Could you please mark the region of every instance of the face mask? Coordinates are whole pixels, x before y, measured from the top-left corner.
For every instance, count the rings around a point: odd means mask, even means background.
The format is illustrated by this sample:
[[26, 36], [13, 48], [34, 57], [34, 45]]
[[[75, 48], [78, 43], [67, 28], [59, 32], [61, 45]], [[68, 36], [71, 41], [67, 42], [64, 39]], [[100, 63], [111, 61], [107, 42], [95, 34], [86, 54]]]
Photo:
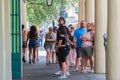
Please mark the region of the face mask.
[[92, 30], [90, 29], [86, 30], [89, 32]]

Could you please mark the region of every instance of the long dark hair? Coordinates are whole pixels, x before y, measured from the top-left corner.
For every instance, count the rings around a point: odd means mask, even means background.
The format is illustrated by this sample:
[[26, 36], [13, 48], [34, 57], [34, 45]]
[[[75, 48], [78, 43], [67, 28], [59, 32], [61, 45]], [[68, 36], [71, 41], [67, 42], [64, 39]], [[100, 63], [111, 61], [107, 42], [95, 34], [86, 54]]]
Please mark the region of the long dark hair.
[[30, 27], [29, 38], [31, 39], [35, 39], [37, 36], [37, 30], [35, 25], [34, 25]]
[[58, 34], [57, 32], [58, 35], [56, 36], [60, 36], [62, 35], [60, 34], [65, 35], [66, 40], [68, 41], [68, 40], [71, 36], [69, 29], [65, 26], [60, 26], [58, 30]]

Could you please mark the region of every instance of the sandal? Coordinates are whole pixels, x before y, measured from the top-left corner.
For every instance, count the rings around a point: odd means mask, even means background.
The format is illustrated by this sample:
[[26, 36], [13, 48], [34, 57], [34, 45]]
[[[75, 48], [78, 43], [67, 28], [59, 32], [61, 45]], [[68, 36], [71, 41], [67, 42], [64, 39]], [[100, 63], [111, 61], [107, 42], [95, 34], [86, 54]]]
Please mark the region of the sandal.
[[79, 72], [84, 73], [85, 71], [85, 69], [81, 69], [81, 71]]
[[71, 72], [78, 72], [80, 70], [74, 70]]

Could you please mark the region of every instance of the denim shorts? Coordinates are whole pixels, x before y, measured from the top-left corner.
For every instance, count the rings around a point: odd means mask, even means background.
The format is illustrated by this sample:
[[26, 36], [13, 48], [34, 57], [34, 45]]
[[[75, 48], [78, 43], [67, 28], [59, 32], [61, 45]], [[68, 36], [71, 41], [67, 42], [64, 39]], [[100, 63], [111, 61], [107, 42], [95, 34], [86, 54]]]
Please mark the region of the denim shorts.
[[37, 40], [30, 40], [29, 43], [29, 48], [36, 48], [38, 44]]
[[52, 50], [52, 47], [45, 45], [44, 46], [45, 50], [49, 49]]

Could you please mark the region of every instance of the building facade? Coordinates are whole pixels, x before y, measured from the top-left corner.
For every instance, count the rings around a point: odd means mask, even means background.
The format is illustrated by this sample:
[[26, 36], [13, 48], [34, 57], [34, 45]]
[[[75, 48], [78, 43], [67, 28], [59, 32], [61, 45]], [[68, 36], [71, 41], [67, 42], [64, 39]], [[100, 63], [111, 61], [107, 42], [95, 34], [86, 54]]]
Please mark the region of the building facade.
[[[120, 29], [120, 8], [119, 10], [120, 4], [120, 0], [79, 0], [79, 22], [82, 20], [84, 20], [88, 22], [91, 22], [95, 23], [95, 31], [96, 29], [95, 38], [95, 73], [106, 73], [106, 76], [107, 80], [120, 80], [120, 75], [119, 77], [120, 69], [120, 46], [120, 35], [119, 37]], [[19, 40], [17, 39], [20, 39], [21, 39], [20, 36], [21, 35], [19, 30], [21, 30], [20, 26], [22, 24], [26, 25], [26, 12], [24, 0], [16, 0], [16, 2], [15, 4], [14, 2], [14, 6], [16, 5], [17, 7], [13, 7], [11, 6], [12, 2], [9, 1], [11, 0], [0, 0], [0, 38], [1, 36], [0, 43], [0, 76], [1, 80], [12, 80], [13, 69], [12, 66], [14, 65], [13, 62], [14, 61], [13, 59], [14, 57], [13, 52], [18, 52], [19, 53], [14, 53], [15, 55], [17, 54], [21, 54], [21, 48], [19, 44], [21, 44]], [[103, 43], [104, 43], [103, 37], [104, 33], [107, 33], [108, 38], [107, 41], [107, 48], [105, 53], [105, 51]], [[20, 60], [19, 59], [18, 62], [15, 61], [15, 65], [17, 65], [19, 66], [17, 63], [19, 62], [20, 66], [21, 66], [22, 63], [20, 62], [21, 61], [21, 55], [17, 55]], [[19, 32], [13, 33], [12, 30], [16, 25], [18, 27], [13, 30], [13, 31], [15, 30]], [[20, 38], [16, 39], [17, 38], [12, 37], [12, 35], [14, 35]], [[11, 8], [13, 8], [13, 13], [11, 14]], [[18, 12], [20, 12], [15, 14], [14, 15], [14, 11]], [[21, 68], [20, 71], [22, 74], [22, 67], [19, 68]], [[13, 17], [13, 19], [12, 21], [11, 16]], [[15, 22], [16, 20], [16, 24], [11, 21]], [[16, 9], [19, 8], [19, 11]], [[22, 75], [19, 76], [22, 78]], [[14, 50], [14, 48], [16, 48], [15, 51]], [[13, 16], [16, 16], [16, 18], [14, 17]], [[15, 69], [17, 70], [16, 66]], [[13, 42], [16, 42], [16, 45], [15, 43]], [[20, 6], [17, 6], [18, 5]], [[14, 46], [13, 44], [14, 43]]]

